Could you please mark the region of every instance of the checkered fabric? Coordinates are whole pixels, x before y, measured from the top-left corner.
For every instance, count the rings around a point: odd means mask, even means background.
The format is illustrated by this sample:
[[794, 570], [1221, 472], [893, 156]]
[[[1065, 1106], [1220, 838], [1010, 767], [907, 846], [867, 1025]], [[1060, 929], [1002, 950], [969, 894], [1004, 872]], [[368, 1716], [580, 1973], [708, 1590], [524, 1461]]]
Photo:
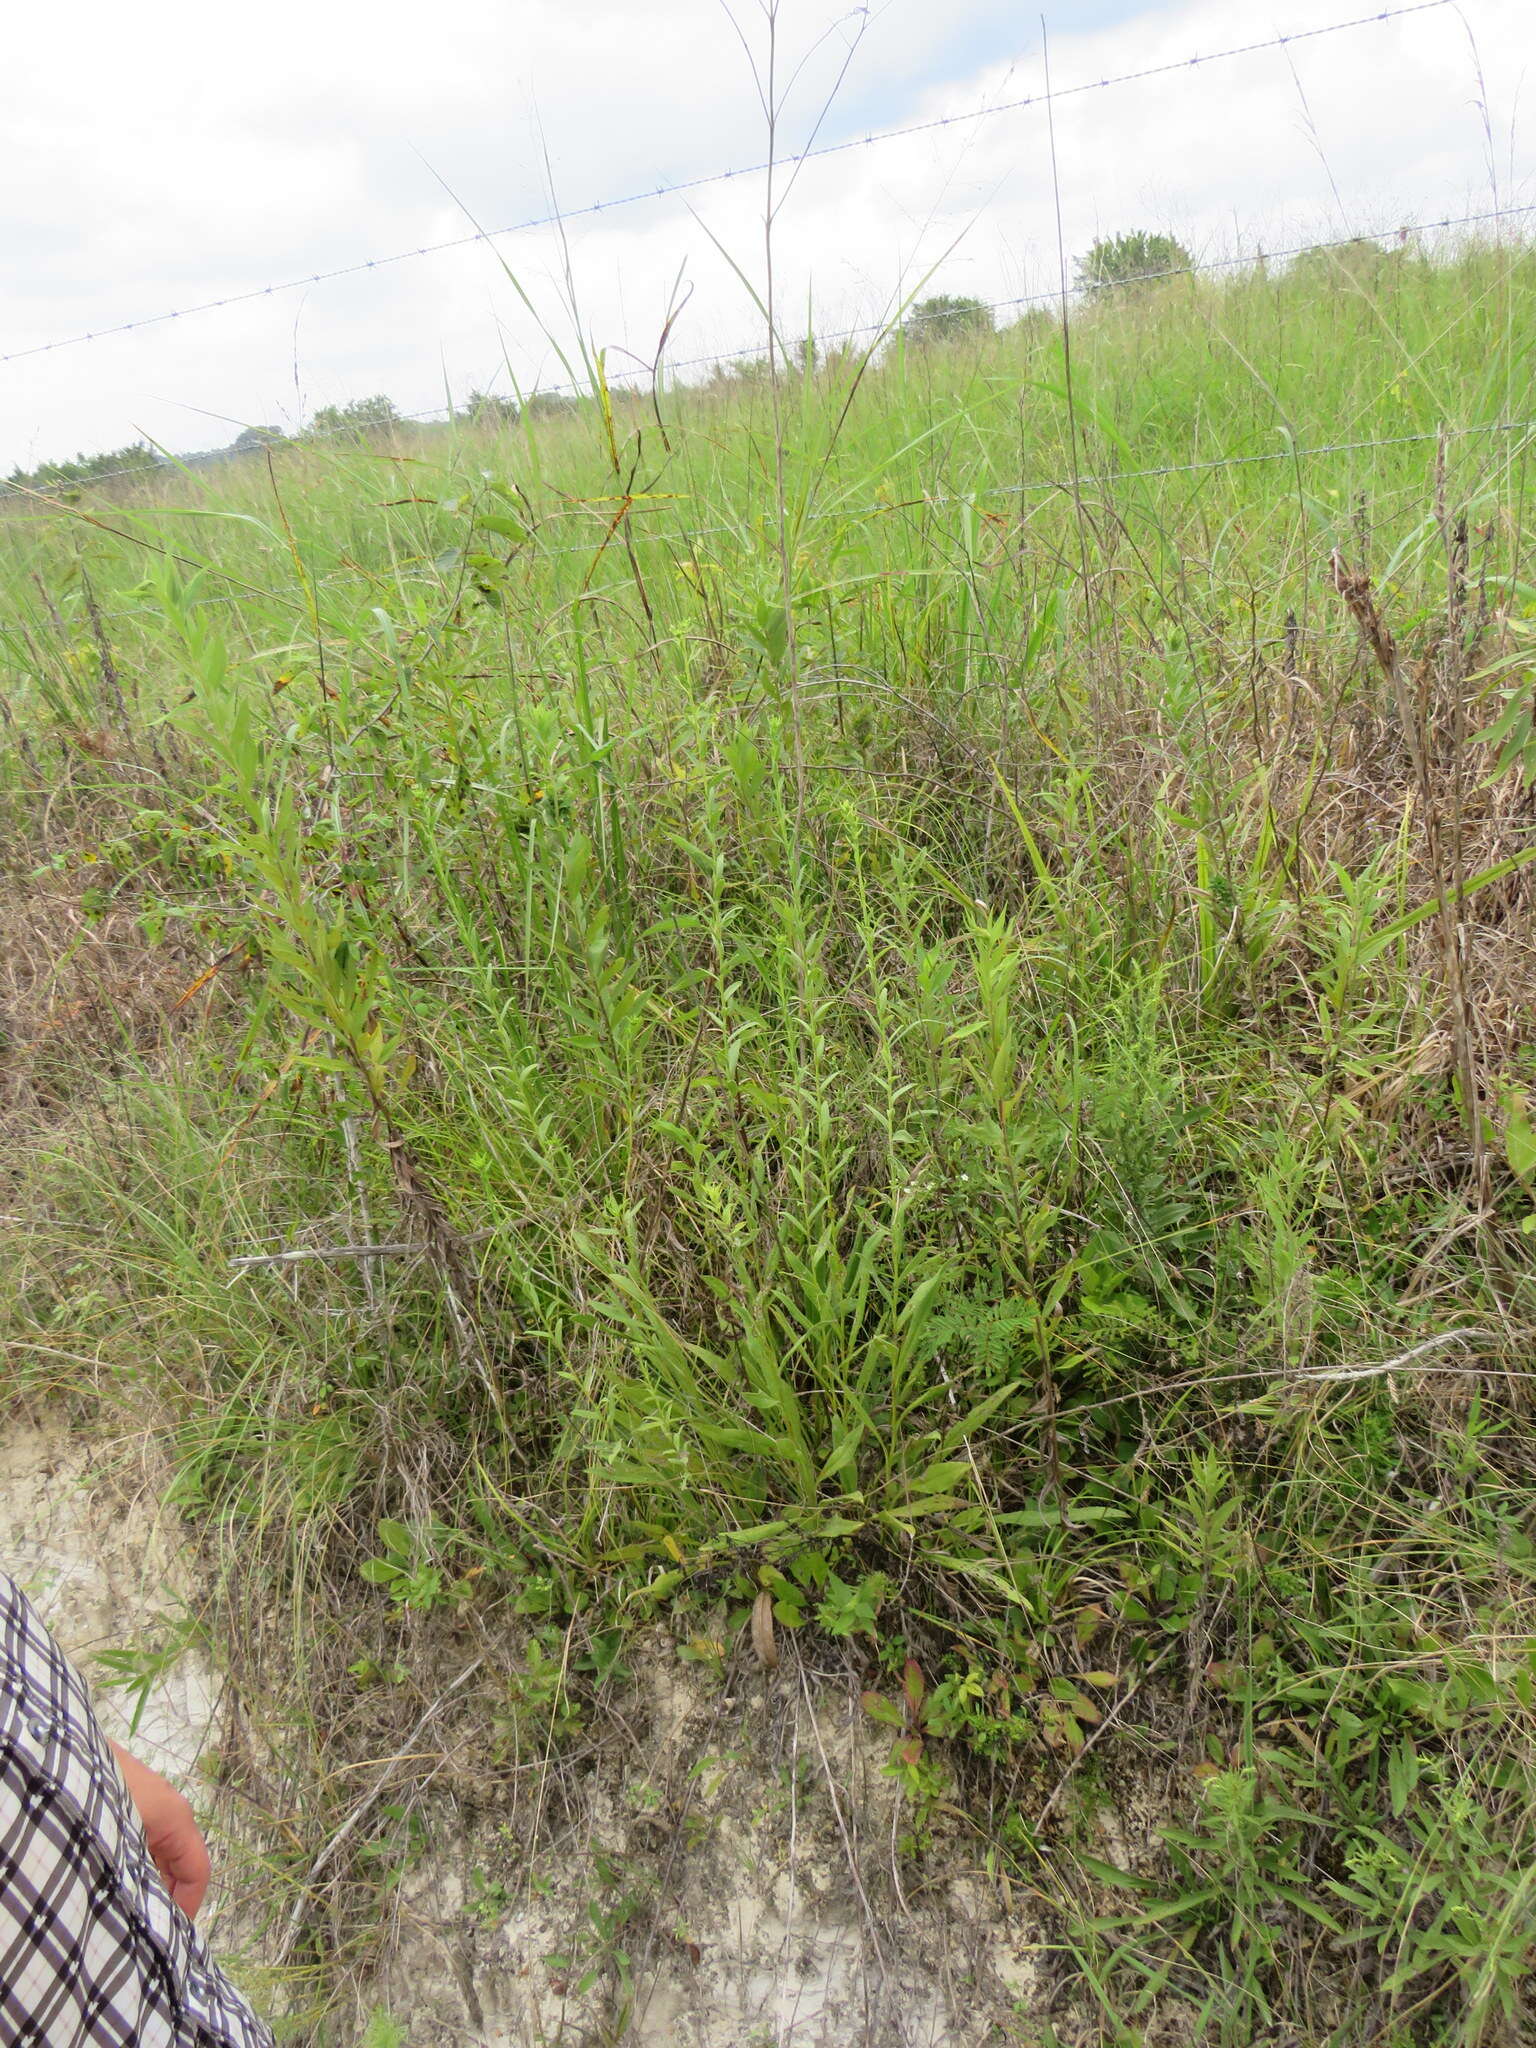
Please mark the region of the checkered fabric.
[[18, 1586], [0, 1572], [0, 2048], [272, 2048], [272, 2035], [213, 1964], [192, 1925], [175, 1906], [150, 1857], [141, 1824], [89, 1701], [85, 1687]]

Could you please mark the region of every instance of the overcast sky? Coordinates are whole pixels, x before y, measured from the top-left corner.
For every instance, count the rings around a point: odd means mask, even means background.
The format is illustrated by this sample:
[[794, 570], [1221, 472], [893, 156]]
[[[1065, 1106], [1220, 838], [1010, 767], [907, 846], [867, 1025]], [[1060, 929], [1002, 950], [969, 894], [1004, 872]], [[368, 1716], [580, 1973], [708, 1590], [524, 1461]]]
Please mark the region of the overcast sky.
[[[256, 12], [188, 0], [11, 9], [0, 93], [7, 171], [0, 194], [0, 354], [560, 208], [580, 326], [614, 363], [653, 353], [678, 274], [692, 294], [670, 348], [684, 358], [753, 342], [761, 323], [729, 257], [761, 283], [763, 181], [747, 178], [590, 217], [578, 208], [761, 159], [767, 135], [750, 64], [767, 62], [762, 1], [459, 0], [437, 15], [401, 0], [269, 0]], [[1100, 232], [1167, 227], [1205, 258], [1536, 200], [1536, 141], [1522, 103], [1536, 54], [1533, 0], [1462, 0], [1425, 13], [1064, 99], [1056, 107], [1056, 157], [1068, 258]], [[146, 437], [177, 451], [221, 444], [248, 423], [298, 424], [319, 406], [382, 390], [411, 412], [479, 387], [559, 382], [572, 330], [559, 237], [546, 229], [426, 258], [0, 364], [0, 469]], [[1046, 110], [1033, 107], [841, 153], [802, 170], [778, 226], [779, 289], [801, 331], [809, 298], [820, 332], [878, 317], [914, 287], [1006, 299], [1052, 286], [1059, 261]], [[779, 0], [779, 79], [799, 71], [781, 115], [779, 150], [801, 147], [851, 48], [851, 61], [818, 139], [832, 142], [1038, 92], [1043, 80], [1039, 13], [1012, 0], [889, 0], [851, 11], [828, 0]], [[1372, 0], [1046, 0], [1055, 89], [1347, 18]]]

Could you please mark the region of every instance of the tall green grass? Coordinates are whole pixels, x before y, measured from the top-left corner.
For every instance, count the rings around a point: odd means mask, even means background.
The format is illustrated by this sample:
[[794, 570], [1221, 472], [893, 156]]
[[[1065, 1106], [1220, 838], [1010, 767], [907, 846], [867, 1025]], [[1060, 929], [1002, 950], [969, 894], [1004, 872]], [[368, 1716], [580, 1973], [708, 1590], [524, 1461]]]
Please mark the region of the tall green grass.
[[[1535, 1939], [1531, 1439], [1529, 799], [1476, 737], [1529, 682], [1526, 479], [1536, 266], [1523, 248], [1473, 246], [1430, 263], [1406, 251], [1109, 296], [1063, 344], [1044, 318], [972, 345], [839, 360], [785, 381], [777, 439], [762, 390], [611, 394], [493, 440], [455, 428], [18, 510], [0, 522], [0, 675], [12, 954], [4, 1314], [20, 1379], [151, 1421], [171, 1445], [178, 1502], [219, 1532], [233, 1574], [219, 1626], [253, 1651], [247, 1682], [319, 1752], [345, 1746], [359, 1713], [348, 1657], [385, 1652], [396, 1612], [471, 1609], [518, 1655], [559, 1653], [560, 1696], [602, 1691], [616, 1631], [669, 1615], [683, 1643], [730, 1646], [764, 1590], [780, 1627], [839, 1639], [872, 1696], [911, 1659], [897, 1754], [920, 1858], [941, 1796], [962, 1799], [1057, 1916], [1060, 2013], [1092, 2038], [1474, 2043], [1524, 2038]], [[1161, 1865], [1125, 1874], [1094, 1863], [1083, 1818], [1143, 1772], [1171, 1816]], [[1389, 675], [1334, 587], [1332, 555], [1368, 578], [1400, 657]], [[260, 1613], [276, 1587], [291, 1622], [287, 1680]], [[286, 1248], [328, 1256], [231, 1268]]]

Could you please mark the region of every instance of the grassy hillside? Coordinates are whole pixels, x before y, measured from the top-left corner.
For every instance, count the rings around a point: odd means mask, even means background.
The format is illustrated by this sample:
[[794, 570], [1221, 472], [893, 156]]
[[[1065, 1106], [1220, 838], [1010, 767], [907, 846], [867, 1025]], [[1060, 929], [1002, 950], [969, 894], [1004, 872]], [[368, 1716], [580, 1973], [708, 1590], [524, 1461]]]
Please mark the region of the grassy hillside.
[[[1107, 295], [1062, 336], [1044, 317], [997, 336], [718, 389], [584, 404], [495, 438], [445, 430], [4, 509], [0, 532], [4, 1239], [0, 1312], [18, 1382], [160, 1433], [223, 1571], [209, 1629], [318, 1786], [275, 1866], [296, 1885], [348, 1811], [328, 1761], [410, 1727], [429, 1691], [368, 1683], [396, 1657], [401, 1613], [485, 1631], [514, 1705], [493, 1759], [549, 1748], [621, 1687], [626, 1632], [660, 1616], [702, 1670], [728, 1672], [766, 1592], [780, 1656], [843, 1660], [891, 1730], [915, 1874], [966, 1812], [968, 1853], [1054, 1915], [1056, 2007], [1021, 2019], [1019, 2040], [1408, 2043], [1529, 2040], [1536, 1918], [1536, 1620], [1530, 1379], [1536, 1174], [1529, 568], [1536, 255], [1477, 246], [1436, 259], [1353, 251], [1217, 288], [1188, 281]], [[1170, 1823], [1157, 1867], [1120, 1874], [1092, 1851], [1085, 1817], [1136, 1786]], [[351, 1954], [378, 1862], [333, 1869], [308, 1960]]]

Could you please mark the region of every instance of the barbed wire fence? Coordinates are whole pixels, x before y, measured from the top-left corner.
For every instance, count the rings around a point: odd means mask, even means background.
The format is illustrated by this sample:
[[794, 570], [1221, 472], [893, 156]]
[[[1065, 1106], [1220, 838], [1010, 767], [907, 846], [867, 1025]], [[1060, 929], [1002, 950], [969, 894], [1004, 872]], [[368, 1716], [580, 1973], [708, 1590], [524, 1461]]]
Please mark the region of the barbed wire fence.
[[[1202, 475], [1278, 462], [1297, 462], [1489, 435], [1514, 437], [1536, 435], [1536, 419], [1510, 419], [1441, 428], [1435, 432], [1300, 445], [1290, 436], [1276, 449], [1096, 474], [925, 493], [919, 498], [813, 510], [809, 520], [883, 518], [899, 510], [1057, 493], [1068, 488], [1104, 489], [1140, 480]], [[762, 173], [768, 166], [756, 162], [602, 200], [578, 208], [358, 261], [0, 354], [0, 364], [9, 364], [422, 258], [697, 191]], [[777, 160], [782, 169], [1117, 87], [1441, 10], [1454, 0], [1417, 0], [1401, 5], [939, 116], [809, 149]], [[1394, 236], [1400, 249], [1430, 236], [1530, 219], [1536, 204], [1513, 204], [1401, 223], [1393, 228], [1173, 265], [1138, 277], [1138, 285], [1256, 272], [1303, 257], [1337, 255]], [[763, 357], [762, 337], [738, 347], [603, 372], [612, 389], [679, 388], [691, 372], [715, 373]], [[1087, 283], [975, 303], [991, 317], [1101, 298], [1104, 290]], [[170, 456], [82, 478], [83, 488], [180, 471], [191, 479], [206, 473], [207, 459]], [[901, 329], [898, 316], [817, 334], [813, 341], [821, 351], [865, 343], [872, 351]], [[637, 533], [683, 545], [738, 530], [725, 522], [700, 526], [635, 528]], [[473, 416], [450, 404], [396, 415], [401, 425], [453, 424]], [[542, 386], [532, 399], [591, 396], [590, 378]], [[357, 438], [357, 428], [348, 425], [301, 435], [305, 445]], [[52, 506], [48, 491], [3, 483], [0, 495]], [[598, 541], [540, 551], [551, 557], [591, 554]], [[235, 602], [210, 594], [203, 602]]]
[[[278, 295], [455, 250], [618, 211], [658, 199], [678, 197], [768, 171], [766, 159], [592, 202], [569, 210], [557, 210], [497, 229], [483, 230], [254, 287], [220, 297], [0, 353], [2, 365]], [[1145, 67], [898, 126], [779, 157], [775, 166], [779, 171], [920, 134], [942, 130], [1096, 92], [1267, 51], [1285, 49], [1358, 28], [1432, 12], [1454, 4], [1454, 0], [1413, 0], [1408, 4]]]
[[[1536, 203], [1525, 203], [1402, 223], [1389, 230], [1364, 230], [1329, 240], [1310, 241], [1174, 266], [1141, 274], [1134, 282], [1139, 286], [1190, 278], [1228, 276], [1244, 270], [1257, 272], [1302, 257], [1327, 256], [1379, 244], [1385, 235], [1396, 236], [1398, 248], [1429, 235], [1531, 218], [1536, 212]], [[645, 386], [654, 381], [679, 379], [691, 371], [710, 370], [762, 358], [766, 343], [762, 339], [693, 357], [604, 371], [610, 386]], [[179, 469], [191, 475], [199, 460], [171, 456], [94, 474], [83, 482], [91, 486], [143, 476], [163, 477]], [[900, 331], [898, 323], [885, 319], [815, 334], [819, 351], [857, 342], [880, 342]], [[1061, 305], [1060, 288], [975, 303], [992, 316]], [[401, 425], [427, 425], [474, 419], [467, 406], [444, 405], [395, 415]], [[590, 396], [593, 387], [587, 379], [542, 385], [531, 399]], [[307, 431], [296, 437], [307, 445], [357, 438], [355, 426]], [[1108, 296], [1112, 287], [1079, 286], [1069, 291], [1068, 298], [1080, 304]], [[43, 494], [10, 484], [0, 484], [0, 495], [39, 496]]]
[[[917, 496], [884, 498], [809, 510], [803, 524], [883, 519], [914, 511], [931, 512], [988, 501], [1105, 491], [1132, 483], [1180, 477], [1201, 477], [1273, 464], [1299, 465], [1327, 458], [1420, 446], [1440, 451], [1455, 442], [1485, 437], [1508, 437], [1506, 468], [1536, 443], [1536, 416], [1399, 434], [1302, 445], [1289, 437], [1277, 448], [1179, 463], [1046, 476], [1017, 483], [980, 484], [961, 490], [926, 491]], [[739, 536], [748, 522], [717, 521], [703, 525], [633, 527], [632, 539], [676, 547], [725, 536]], [[618, 529], [610, 516], [595, 506], [587, 508], [607, 532], [583, 543], [538, 549], [540, 559], [594, 558], [602, 554]], [[253, 587], [244, 584], [237, 592], [204, 594], [197, 601], [204, 606], [248, 602]], [[263, 592], [285, 608], [309, 618], [308, 605], [283, 593]], [[109, 610], [98, 613], [105, 620], [128, 621], [141, 615], [131, 610]], [[215, 564], [202, 564], [208, 574], [221, 575]]]

